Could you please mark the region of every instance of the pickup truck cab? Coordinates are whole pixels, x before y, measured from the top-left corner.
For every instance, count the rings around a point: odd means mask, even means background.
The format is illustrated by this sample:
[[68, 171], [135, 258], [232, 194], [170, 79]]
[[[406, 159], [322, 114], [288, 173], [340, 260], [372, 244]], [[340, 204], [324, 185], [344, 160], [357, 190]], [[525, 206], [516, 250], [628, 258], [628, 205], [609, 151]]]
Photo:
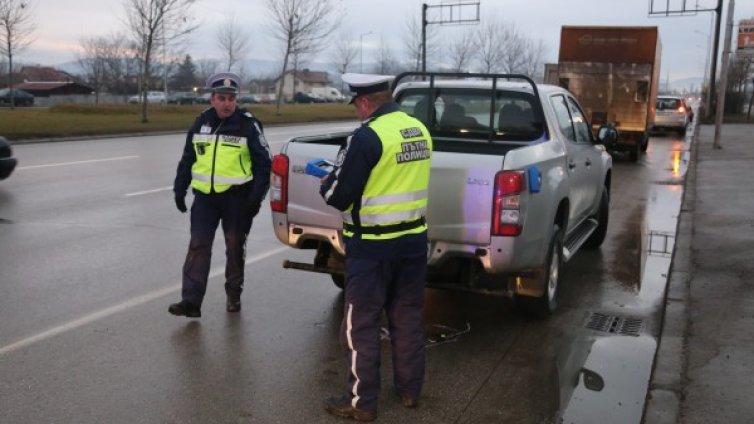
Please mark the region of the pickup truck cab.
[[[510, 296], [540, 317], [551, 314], [557, 305], [560, 267], [582, 246], [597, 247], [604, 241], [608, 220], [612, 159], [594, 135], [579, 103], [567, 90], [551, 85], [538, 85], [524, 75], [490, 74], [404, 73], [394, 80], [394, 98], [401, 108], [424, 122], [433, 139], [427, 219], [429, 243], [427, 286]], [[318, 193], [320, 180], [305, 173], [307, 162], [317, 158], [334, 159], [350, 133], [333, 133], [294, 138], [273, 159], [271, 197], [272, 219], [276, 235], [282, 243], [296, 248], [317, 250], [312, 264], [285, 261], [284, 267], [331, 274], [336, 285], [342, 288], [345, 251], [340, 213], [325, 203]], [[604, 141], [617, 137], [615, 129], [604, 127], [598, 132]]]

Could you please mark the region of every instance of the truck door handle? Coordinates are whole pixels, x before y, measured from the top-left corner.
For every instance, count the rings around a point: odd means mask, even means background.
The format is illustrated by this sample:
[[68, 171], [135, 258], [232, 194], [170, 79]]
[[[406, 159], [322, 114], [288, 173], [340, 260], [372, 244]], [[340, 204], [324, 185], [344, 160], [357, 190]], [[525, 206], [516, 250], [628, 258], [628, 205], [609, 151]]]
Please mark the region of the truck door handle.
[[590, 159], [587, 159], [585, 163], [585, 164], [587, 167], [591, 166], [592, 162]]
[[576, 166], [575, 162], [571, 160], [572, 161], [569, 161], [568, 165], [569, 169], [573, 169], [577, 167]]

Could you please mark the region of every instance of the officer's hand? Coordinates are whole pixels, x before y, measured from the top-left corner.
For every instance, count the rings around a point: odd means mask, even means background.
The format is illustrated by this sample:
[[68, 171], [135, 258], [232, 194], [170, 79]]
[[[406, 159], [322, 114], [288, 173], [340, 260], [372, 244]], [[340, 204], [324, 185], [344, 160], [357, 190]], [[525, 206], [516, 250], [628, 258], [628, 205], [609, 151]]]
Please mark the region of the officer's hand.
[[176, 194], [175, 197], [175, 202], [177, 209], [182, 213], [186, 213], [187, 209], [185, 201], [185, 195], [180, 195]]

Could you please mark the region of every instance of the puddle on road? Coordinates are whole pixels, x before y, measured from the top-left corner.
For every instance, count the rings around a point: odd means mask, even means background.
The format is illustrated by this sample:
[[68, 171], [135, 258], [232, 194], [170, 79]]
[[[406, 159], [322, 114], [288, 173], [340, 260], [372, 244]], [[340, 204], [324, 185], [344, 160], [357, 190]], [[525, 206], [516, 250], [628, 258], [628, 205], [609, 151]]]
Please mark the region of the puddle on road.
[[635, 337], [613, 336], [596, 339], [593, 343], [582, 366], [576, 375], [575, 386], [561, 418], [563, 423], [593, 423], [608, 422], [612, 424], [629, 423], [634, 424], [640, 422], [643, 411], [644, 402], [651, 372], [652, 362], [657, 344], [653, 338], [646, 336]]
[[[674, 143], [660, 167], [656, 168], [655, 183], [648, 186], [646, 206], [639, 210], [639, 226], [628, 229], [621, 235], [626, 243], [639, 238], [639, 280], [637, 290], [620, 293], [603, 305], [609, 309], [608, 314], [618, 311], [622, 315], [635, 317], [645, 322], [638, 336], [612, 335], [602, 336], [591, 330], [576, 330], [572, 343], [558, 354], [557, 362], [561, 390], [560, 397], [562, 407], [560, 416], [563, 423], [575, 423], [608, 422], [612, 424], [640, 422], [642, 415], [658, 341], [651, 335], [658, 328], [674, 249], [684, 189], [683, 185], [689, 162], [689, 141], [679, 141]], [[632, 220], [635, 226], [638, 220]]]

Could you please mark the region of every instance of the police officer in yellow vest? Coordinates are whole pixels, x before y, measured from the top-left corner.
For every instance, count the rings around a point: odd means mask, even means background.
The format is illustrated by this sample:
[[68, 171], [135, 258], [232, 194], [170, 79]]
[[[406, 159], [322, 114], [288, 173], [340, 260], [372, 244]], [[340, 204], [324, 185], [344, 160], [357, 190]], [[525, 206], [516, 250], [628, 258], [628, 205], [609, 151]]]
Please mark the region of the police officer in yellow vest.
[[342, 211], [344, 236], [346, 241], [346, 264], [344, 310], [340, 338], [345, 350], [349, 373], [346, 396], [327, 399], [324, 406], [330, 414], [362, 421], [370, 421], [376, 418], [377, 400], [380, 389], [380, 325], [382, 310], [387, 314], [393, 358], [395, 390], [403, 405], [410, 408], [417, 406], [423, 382], [425, 354], [422, 321], [427, 252], [427, 232], [426, 215], [432, 141], [423, 123], [402, 111], [392, 98], [389, 86], [392, 77], [379, 75], [343, 74], [343, 81], [349, 85], [357, 115], [363, 122], [339, 153], [335, 169], [323, 181], [320, 193], [328, 204]]
[[228, 312], [240, 312], [244, 277], [246, 239], [254, 217], [258, 212], [269, 187], [271, 157], [261, 124], [250, 112], [239, 109], [236, 103], [240, 79], [235, 73], [219, 73], [209, 77], [206, 86], [212, 93], [210, 99], [211, 107], [200, 114], [187, 134], [184, 150], [178, 166], [174, 186], [175, 203], [180, 212], [187, 212], [185, 197], [190, 184], [194, 195], [191, 211], [191, 239], [183, 268], [182, 300], [169, 306], [170, 314], [195, 318], [201, 316], [201, 305], [206, 291], [213, 241], [218, 226], [221, 222], [226, 246], [225, 288], [227, 299], [226, 308]]

